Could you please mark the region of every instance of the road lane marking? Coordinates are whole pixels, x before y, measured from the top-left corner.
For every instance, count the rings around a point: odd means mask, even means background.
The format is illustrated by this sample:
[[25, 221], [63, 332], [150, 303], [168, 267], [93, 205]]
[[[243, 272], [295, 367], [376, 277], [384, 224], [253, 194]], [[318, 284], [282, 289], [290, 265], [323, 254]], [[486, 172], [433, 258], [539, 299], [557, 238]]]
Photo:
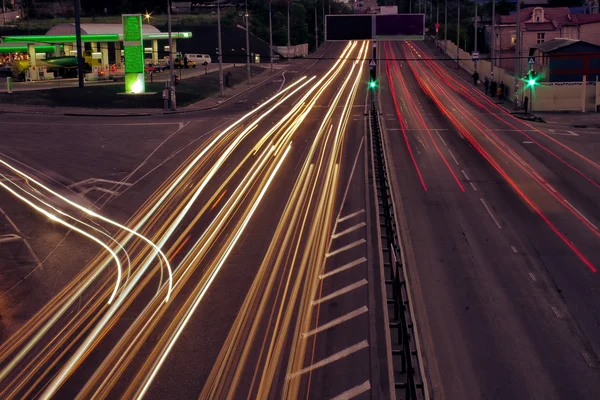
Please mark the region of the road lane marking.
[[557, 193], [557, 192], [553, 187], [552, 185], [546, 182], [546, 185], [552, 192]]
[[461, 169], [461, 171], [463, 175], [469, 184], [470, 184], [474, 191], [477, 191], [477, 189], [474, 184], [470, 179], [465, 171]]
[[335, 269], [331, 271], [324, 274], [319, 275], [319, 279], [323, 279], [338, 273], [354, 267], [363, 263], [367, 261], [368, 260], [364, 257], [361, 258], [356, 260], [341, 267]]
[[568, 130], [566, 132], [570, 134], [572, 136], [579, 136], [578, 134], [572, 131]]
[[337, 221], [338, 223], [343, 222], [349, 219], [359, 215], [365, 212], [365, 210], [363, 209], [358, 211], [340, 218], [339, 217]]
[[528, 272], [528, 274], [530, 278], [533, 282], [536, 282], [537, 280], [534, 274], [530, 272], [529, 274]]
[[448, 149], [448, 151], [452, 158], [456, 164], [457, 165], [459, 165], [459, 163], [452, 152], [450, 152], [452, 151]]
[[502, 229], [502, 227], [483, 198], [480, 198], [480, 200], [483, 205], [494, 222], [498, 228], [498, 229]]
[[369, 347], [367, 340], [363, 340], [363, 341], [349, 347], [322, 360], [305, 368], [302, 369], [287, 375], [285, 379], [289, 380], [304, 374], [313, 370], [319, 368], [346, 357], [365, 348]]
[[106, 183], [115, 185], [126, 186], [132, 186], [132, 183], [116, 181], [112, 180], [97, 178], [91, 178], [78, 182], [77, 182], [67, 186], [69, 188], [73, 188], [89, 184], [100, 183]]
[[334, 239], [335, 239], [344, 235], [350, 233], [359, 229], [367, 225], [366, 224], [365, 222], [361, 222], [361, 223], [355, 225], [343, 231], [332, 235], [331, 238]]
[[511, 246], [512, 251], [516, 254], [517, 252], [518, 254], [517, 248], [516, 250], [515, 246]]
[[445, 146], [447, 146], [446, 142], [444, 140], [441, 135], [440, 136], [439, 130], [436, 129], [435, 131], [438, 136], [444, 145]]
[[565, 203], [571, 207], [576, 213], [595, 229], [598, 230], [598, 227], [594, 224], [585, 216], [576, 208], [570, 203], [566, 200], [565, 199]]
[[588, 353], [584, 352], [582, 352], [582, 355], [590, 367], [594, 367], [594, 365], [591, 358]]
[[551, 308], [555, 315], [558, 319], [561, 319], [561, 315], [557, 308], [553, 306]]
[[371, 388], [370, 381], [365, 381], [360, 385], [356, 386], [353, 388], [348, 390], [333, 398], [332, 400], [349, 400], [354, 398], [361, 394], [366, 392], [370, 390]]
[[318, 327], [312, 330], [301, 334], [301, 338], [306, 338], [328, 329], [329, 329], [342, 323], [368, 312], [368, 308], [366, 306], [362, 306], [362, 307], [353, 311], [333, 320]]
[[360, 239], [350, 244], [338, 249], [326, 254], [325, 258], [327, 258], [353, 248], [362, 244], [366, 242], [365, 239]]
[[349, 292], [365, 285], [368, 283], [366, 279], [363, 279], [359, 281], [347, 286], [328, 295], [319, 299], [313, 301], [311, 305], [317, 305], [324, 302]]
[[531, 141], [524, 141], [521, 143], [526, 144], [533, 144], [533, 142]]

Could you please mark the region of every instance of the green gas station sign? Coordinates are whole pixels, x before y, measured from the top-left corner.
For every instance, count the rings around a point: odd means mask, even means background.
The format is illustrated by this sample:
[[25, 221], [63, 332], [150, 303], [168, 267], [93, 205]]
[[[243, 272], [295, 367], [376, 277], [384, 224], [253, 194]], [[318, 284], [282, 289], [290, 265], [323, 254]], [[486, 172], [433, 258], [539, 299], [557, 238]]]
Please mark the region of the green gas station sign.
[[122, 15], [123, 35], [125, 74], [125, 81], [126, 93], [145, 93], [144, 62], [144, 53], [142, 31], [142, 17], [140, 13], [133, 15]]

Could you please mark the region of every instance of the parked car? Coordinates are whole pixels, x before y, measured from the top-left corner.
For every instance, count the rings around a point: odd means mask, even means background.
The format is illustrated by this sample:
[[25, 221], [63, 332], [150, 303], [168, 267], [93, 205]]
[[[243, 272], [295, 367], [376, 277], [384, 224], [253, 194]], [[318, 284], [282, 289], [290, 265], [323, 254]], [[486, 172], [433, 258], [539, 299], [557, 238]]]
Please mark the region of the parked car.
[[157, 64], [151, 63], [147, 64], [146, 64], [144, 69], [145, 69], [146, 72], [155, 72], [157, 73], [165, 71], [167, 68], [166, 66], [156, 63]]
[[175, 58], [174, 64], [175, 68], [194, 68], [196, 67], [196, 63], [194, 61], [190, 61], [189, 58], [186, 65], [184, 58], [177, 58], [176, 60]]

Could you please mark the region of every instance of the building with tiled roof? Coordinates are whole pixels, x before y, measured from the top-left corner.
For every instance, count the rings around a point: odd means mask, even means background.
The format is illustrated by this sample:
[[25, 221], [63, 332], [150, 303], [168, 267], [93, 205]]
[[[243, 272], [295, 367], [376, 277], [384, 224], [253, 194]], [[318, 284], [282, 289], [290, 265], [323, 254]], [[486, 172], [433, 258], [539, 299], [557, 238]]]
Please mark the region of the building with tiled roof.
[[[520, 10], [521, 53], [520, 53], [523, 72], [526, 67], [526, 58], [531, 48], [550, 40], [560, 38], [582, 40], [594, 44], [600, 45], [600, 14], [572, 14], [568, 7], [558, 7], [554, 8], [544, 7], [527, 7]], [[510, 15], [496, 15], [496, 37], [493, 43], [497, 60], [496, 65], [510, 71], [514, 71], [517, 56], [515, 51], [516, 43], [516, 31], [517, 13]]]

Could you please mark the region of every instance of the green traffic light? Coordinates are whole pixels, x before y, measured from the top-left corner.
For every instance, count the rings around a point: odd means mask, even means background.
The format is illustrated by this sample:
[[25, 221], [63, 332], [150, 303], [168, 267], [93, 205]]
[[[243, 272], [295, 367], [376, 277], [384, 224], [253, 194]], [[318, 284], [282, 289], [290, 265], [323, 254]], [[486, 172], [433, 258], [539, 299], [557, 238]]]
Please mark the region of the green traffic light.
[[529, 79], [528, 83], [530, 86], [534, 86], [536, 83], [537, 82], [533, 79]]
[[371, 81], [369, 84], [369, 87], [373, 89], [376, 88], [377, 84], [375, 81]]

